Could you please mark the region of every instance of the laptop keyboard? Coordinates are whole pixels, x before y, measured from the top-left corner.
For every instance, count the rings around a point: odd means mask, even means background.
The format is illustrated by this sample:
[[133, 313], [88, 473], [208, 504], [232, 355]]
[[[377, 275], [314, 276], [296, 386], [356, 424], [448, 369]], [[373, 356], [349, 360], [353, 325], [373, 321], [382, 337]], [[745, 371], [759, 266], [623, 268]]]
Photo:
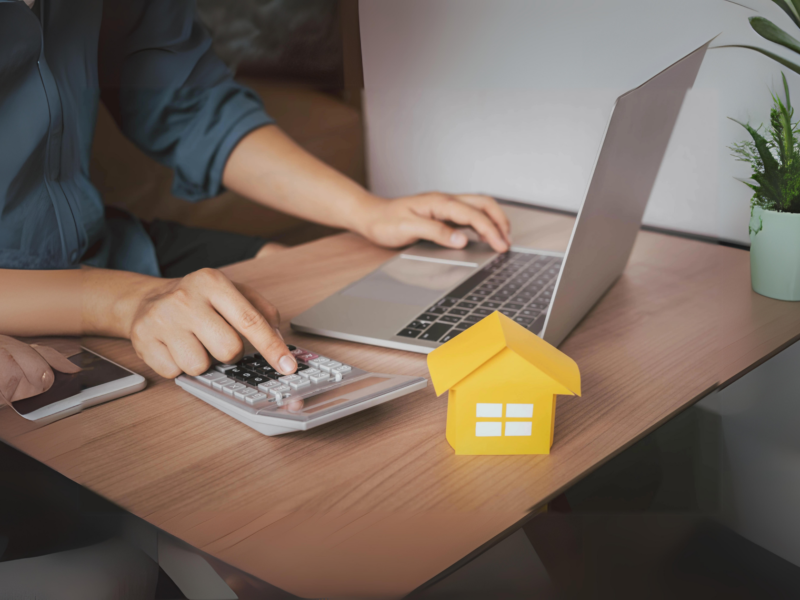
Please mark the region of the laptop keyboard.
[[445, 343], [496, 310], [536, 333], [542, 329], [563, 258], [516, 252], [508, 252], [497, 257], [425, 311], [397, 334], [402, 337]]

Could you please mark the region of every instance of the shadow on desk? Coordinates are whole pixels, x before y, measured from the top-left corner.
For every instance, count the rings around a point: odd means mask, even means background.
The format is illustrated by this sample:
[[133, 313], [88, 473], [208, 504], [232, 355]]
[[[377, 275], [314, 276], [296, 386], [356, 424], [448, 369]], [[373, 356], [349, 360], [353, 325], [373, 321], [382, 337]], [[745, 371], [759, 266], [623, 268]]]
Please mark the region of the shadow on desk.
[[[445, 579], [420, 592], [417, 596], [426, 600], [512, 599], [523, 598], [579, 600], [702, 599], [750, 600], [796, 598], [800, 589], [800, 567], [740, 534], [731, 513], [731, 478], [743, 479], [731, 458], [732, 444], [752, 443], [752, 435], [731, 439], [720, 396], [716, 394], [691, 407], [620, 454], [549, 503], [547, 511], [535, 517], [515, 533]], [[784, 529], [796, 527], [795, 520], [773, 515], [772, 520], [781, 520]], [[763, 512], [776, 501], [762, 494], [760, 504]], [[762, 412], [775, 395], [768, 401], [758, 396]], [[731, 392], [724, 398], [730, 403]]]

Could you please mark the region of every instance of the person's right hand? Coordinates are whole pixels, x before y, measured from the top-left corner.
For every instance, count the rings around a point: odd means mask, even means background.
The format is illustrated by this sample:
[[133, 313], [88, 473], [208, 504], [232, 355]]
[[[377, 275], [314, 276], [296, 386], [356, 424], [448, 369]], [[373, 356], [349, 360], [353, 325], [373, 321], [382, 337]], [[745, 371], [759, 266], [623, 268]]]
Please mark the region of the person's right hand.
[[197, 376], [209, 369], [213, 358], [224, 363], [233, 363], [241, 358], [244, 348], [240, 335], [247, 339], [272, 367], [286, 375], [296, 372], [297, 363], [285, 344], [279, 331], [280, 317], [276, 308], [249, 286], [231, 282], [222, 272], [212, 269], [202, 269], [181, 279], [155, 279], [150, 281], [140, 296], [131, 321], [129, 335], [137, 355], [160, 375], [166, 378], [174, 378], [182, 373]]
[[82, 370], [56, 350], [47, 346], [31, 345], [7, 336], [0, 335], [0, 400], [8, 403], [34, 396], [49, 390], [55, 381], [53, 369], [65, 373], [75, 373]]

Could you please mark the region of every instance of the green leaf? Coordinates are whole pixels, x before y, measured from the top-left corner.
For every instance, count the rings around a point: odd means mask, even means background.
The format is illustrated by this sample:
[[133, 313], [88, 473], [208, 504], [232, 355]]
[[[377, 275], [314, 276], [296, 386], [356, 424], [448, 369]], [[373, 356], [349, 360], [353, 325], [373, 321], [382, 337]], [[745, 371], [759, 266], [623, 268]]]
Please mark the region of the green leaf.
[[796, 53], [800, 54], [800, 42], [777, 26], [766, 18], [756, 16], [748, 18], [751, 26], [760, 36], [770, 41], [786, 47]]
[[778, 55], [766, 50], [754, 46], [733, 44], [733, 45], [716, 46], [713, 48], [742, 48], [756, 51], [772, 59], [795, 72], [800, 74], [800, 66]]
[[773, 0], [773, 2], [779, 6], [792, 20], [800, 28], [800, 0], [779, 0]]
[[752, 179], [758, 183], [768, 195], [775, 197], [780, 198], [780, 165], [771, 152], [768, 141], [755, 129], [750, 125], [731, 118], [731, 120], [739, 124], [749, 132], [753, 140], [764, 167], [763, 174], [754, 174]]
[[791, 108], [790, 92], [785, 74], [782, 71], [782, 79], [785, 93], [786, 103], [787, 108], [791, 114], [793, 113], [792, 106]]

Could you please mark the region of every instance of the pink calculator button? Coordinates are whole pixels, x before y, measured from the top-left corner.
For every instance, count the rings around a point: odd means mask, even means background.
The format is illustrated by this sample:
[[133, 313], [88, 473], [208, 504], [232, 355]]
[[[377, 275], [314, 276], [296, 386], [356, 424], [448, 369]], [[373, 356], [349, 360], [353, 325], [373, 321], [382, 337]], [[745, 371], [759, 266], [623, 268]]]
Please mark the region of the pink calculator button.
[[305, 354], [307, 354], [307, 351], [303, 349], [299, 348], [296, 348], [290, 352], [296, 357], [300, 357]]
[[308, 352], [300, 356], [298, 356], [299, 359], [305, 362], [309, 362], [308, 361], [313, 359], [318, 358], [319, 355], [312, 353]]

